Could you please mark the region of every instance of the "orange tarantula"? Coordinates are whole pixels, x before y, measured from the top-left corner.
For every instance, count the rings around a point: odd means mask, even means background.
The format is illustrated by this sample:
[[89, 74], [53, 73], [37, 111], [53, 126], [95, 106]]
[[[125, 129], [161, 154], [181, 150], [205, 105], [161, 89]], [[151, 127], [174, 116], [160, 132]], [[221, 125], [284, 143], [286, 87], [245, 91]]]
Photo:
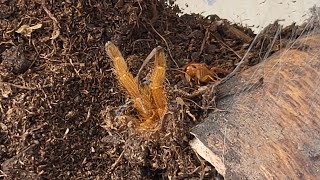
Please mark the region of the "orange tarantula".
[[113, 61], [114, 71], [119, 82], [133, 102], [135, 107], [139, 114], [140, 124], [143, 129], [147, 129], [154, 128], [157, 123], [163, 118], [167, 111], [167, 99], [164, 87], [165, 74], [166, 68], [166, 61], [163, 49], [160, 47], [155, 48], [155, 59], [154, 68], [151, 77], [149, 85], [143, 85], [139, 84], [137, 79], [135, 79], [128, 69], [127, 64], [120, 51], [113, 43], [109, 41], [105, 44], [105, 49], [108, 55], [111, 59]]

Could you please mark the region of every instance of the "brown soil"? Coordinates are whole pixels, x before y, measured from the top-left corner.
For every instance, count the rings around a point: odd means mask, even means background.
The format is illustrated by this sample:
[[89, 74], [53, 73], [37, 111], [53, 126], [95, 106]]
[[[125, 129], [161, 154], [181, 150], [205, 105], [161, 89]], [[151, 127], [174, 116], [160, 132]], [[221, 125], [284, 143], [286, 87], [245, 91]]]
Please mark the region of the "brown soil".
[[[203, 17], [195, 14], [178, 16], [179, 9], [160, 1], [132, 1], [115, 0], [111, 2], [103, 1], [50, 1], [43, 4], [39, 1], [0, 0], [0, 8], [5, 11], [0, 11], [0, 93], [0, 162], [1, 166], [0, 177], [8, 179], [179, 179], [206, 179], [221, 178], [213, 168], [194, 153], [188, 144], [190, 139], [189, 130], [215, 108], [214, 101], [207, 101], [211, 93], [201, 93], [186, 97], [181, 91], [191, 93], [198, 90], [196, 85], [191, 86], [182, 79], [178, 68], [189, 62], [203, 62], [211, 66], [216, 66], [231, 71], [244, 55], [255, 35], [250, 29], [233, 24], [216, 16]], [[111, 63], [104, 50], [104, 44], [111, 40], [116, 44], [126, 58], [132, 73], [136, 74], [148, 54], [159, 45], [165, 48], [168, 62], [166, 87], [169, 100], [169, 115], [164, 119], [162, 129], [156, 132], [140, 133], [136, 131], [133, 121], [135, 112], [132, 105], [119, 85], [112, 71]], [[249, 62], [245, 67], [258, 63], [265, 54], [270, 55], [284, 45], [290, 30], [302, 31], [294, 26], [287, 32], [283, 31], [281, 44], [277, 39], [269, 54], [269, 46], [278, 25], [274, 24], [267, 33], [258, 40], [248, 57]], [[41, 28], [34, 30], [29, 37], [22, 33], [14, 32], [23, 25], [31, 25], [42, 24]], [[142, 73], [145, 78], [150, 72], [151, 61]], [[147, 79], [141, 77], [140, 81], [145, 82]]]

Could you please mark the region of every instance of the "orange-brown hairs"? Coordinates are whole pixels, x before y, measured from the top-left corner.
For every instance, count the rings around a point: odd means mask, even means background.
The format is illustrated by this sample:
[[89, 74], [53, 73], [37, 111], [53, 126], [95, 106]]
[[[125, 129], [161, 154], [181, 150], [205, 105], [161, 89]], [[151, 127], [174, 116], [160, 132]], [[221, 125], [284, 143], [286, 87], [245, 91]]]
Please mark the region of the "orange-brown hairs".
[[145, 128], [152, 128], [156, 122], [163, 118], [167, 110], [167, 100], [164, 85], [166, 66], [166, 62], [164, 52], [161, 47], [157, 47], [155, 53], [155, 66], [151, 76], [151, 81], [149, 85], [142, 87], [129, 71], [126, 63], [121, 53], [117, 47], [111, 42], [107, 42], [105, 46], [106, 52], [113, 62], [114, 67], [114, 71], [120, 84], [124, 89], [132, 100], [134, 105], [141, 117], [140, 118], [142, 121], [141, 125]]

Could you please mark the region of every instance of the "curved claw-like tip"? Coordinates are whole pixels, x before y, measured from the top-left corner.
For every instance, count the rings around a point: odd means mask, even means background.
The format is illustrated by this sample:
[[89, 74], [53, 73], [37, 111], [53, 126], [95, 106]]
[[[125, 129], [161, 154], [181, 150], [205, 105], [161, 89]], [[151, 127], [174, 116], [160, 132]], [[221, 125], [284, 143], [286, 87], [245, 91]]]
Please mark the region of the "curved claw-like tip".
[[163, 47], [159, 46], [157, 46], [156, 49], [157, 51], [163, 49]]
[[164, 52], [164, 48], [160, 46], [158, 46], [155, 48], [156, 54], [155, 52], [156, 56], [159, 56], [159, 54], [163, 54]]
[[105, 49], [106, 48], [111, 45], [112, 45], [114, 44], [110, 41], [107, 41], [105, 45]]
[[110, 41], [108, 41], [105, 45], [105, 50], [110, 58], [113, 58], [121, 56], [121, 54], [118, 48]]

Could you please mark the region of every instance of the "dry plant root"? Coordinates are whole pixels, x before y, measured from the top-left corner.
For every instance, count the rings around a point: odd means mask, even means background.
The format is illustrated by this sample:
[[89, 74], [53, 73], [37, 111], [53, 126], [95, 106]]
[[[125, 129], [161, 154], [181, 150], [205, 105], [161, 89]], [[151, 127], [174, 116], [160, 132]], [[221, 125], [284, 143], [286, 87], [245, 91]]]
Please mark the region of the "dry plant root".
[[57, 38], [60, 34], [60, 26], [57, 19], [54, 16], [47, 8], [45, 4], [45, 0], [41, 0], [41, 5], [44, 10], [47, 14], [53, 21], [53, 29], [52, 36], [49, 38], [53, 40]]
[[165, 73], [166, 67], [166, 62], [164, 52], [161, 47], [156, 47], [155, 60], [155, 65], [154, 70], [151, 77], [151, 81], [149, 86], [141, 86], [138, 82], [129, 71], [127, 64], [120, 51], [112, 42], [106, 42], [105, 49], [108, 55], [113, 62], [114, 68], [114, 72], [120, 84], [124, 89], [133, 102], [135, 107], [138, 112], [140, 116], [140, 126], [142, 130], [147, 129], [153, 129], [162, 118], [163, 118], [167, 111], [167, 100], [165, 91], [164, 86]]

